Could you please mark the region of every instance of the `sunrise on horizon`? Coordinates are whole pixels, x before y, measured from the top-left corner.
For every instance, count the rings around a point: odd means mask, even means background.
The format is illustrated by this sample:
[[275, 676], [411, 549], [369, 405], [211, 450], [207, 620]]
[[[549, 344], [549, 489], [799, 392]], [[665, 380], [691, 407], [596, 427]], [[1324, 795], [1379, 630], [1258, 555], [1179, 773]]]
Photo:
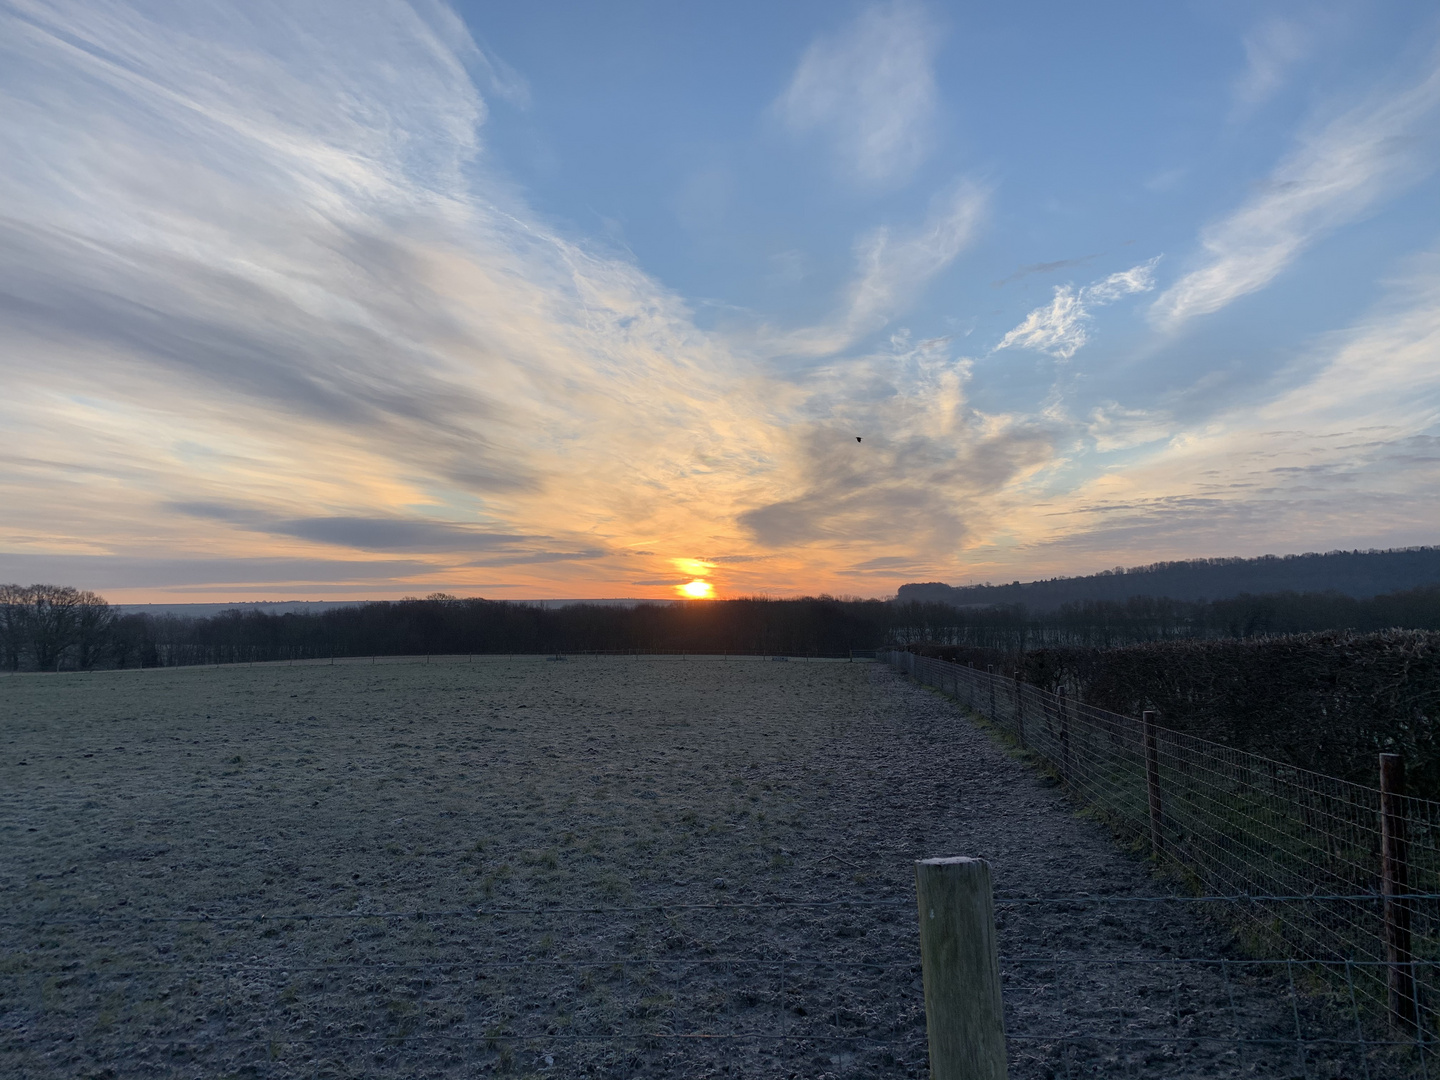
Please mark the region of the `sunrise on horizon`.
[[371, 0], [346, 4], [25, 2], [0, 7], [0, 330], [3, 362], [0, 580], [67, 582], [124, 603], [461, 595], [511, 598], [889, 595], [906, 582], [1009, 583], [1194, 557], [1400, 547], [1433, 542], [1440, 428], [1440, 19], [1429, 4], [1240, 5], [863, 3], [499, 5]]
[[658, 0], [0, 0], [0, 1079], [529, 1080], [1436, 1080], [1440, 1052], [1440, 6], [1434, 1]]

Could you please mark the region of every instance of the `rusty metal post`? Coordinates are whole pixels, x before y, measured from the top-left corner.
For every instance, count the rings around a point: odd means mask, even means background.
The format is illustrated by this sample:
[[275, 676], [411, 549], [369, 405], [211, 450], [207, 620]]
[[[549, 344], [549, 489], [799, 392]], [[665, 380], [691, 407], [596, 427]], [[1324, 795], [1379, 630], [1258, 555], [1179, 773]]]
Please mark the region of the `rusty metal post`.
[[1164, 854], [1163, 822], [1158, 747], [1155, 710], [1146, 709], [1142, 714], [1143, 739], [1145, 756], [1150, 833], [1153, 858], [1159, 860]]
[[1417, 1028], [1417, 1008], [1412, 946], [1410, 903], [1408, 899], [1408, 853], [1405, 799], [1406, 788], [1404, 762], [1400, 754], [1379, 754], [1380, 776], [1381, 882], [1384, 910], [1389, 1015], [1392, 1026], [1404, 1032], [1415, 1032]]

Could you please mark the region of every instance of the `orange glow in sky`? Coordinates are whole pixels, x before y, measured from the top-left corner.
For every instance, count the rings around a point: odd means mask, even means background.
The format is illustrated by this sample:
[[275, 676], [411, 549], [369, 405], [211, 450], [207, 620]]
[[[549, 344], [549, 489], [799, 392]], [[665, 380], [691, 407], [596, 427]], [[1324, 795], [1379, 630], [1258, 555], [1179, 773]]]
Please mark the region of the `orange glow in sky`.
[[[1203, 557], [1402, 547], [1440, 542], [1435, 459], [1414, 449], [1440, 439], [1440, 251], [1411, 227], [1417, 206], [1440, 204], [1440, 151], [1425, 134], [1440, 110], [1439, 5], [1394, 4], [1358, 33], [1182, 4], [1103, 43], [1083, 95], [1051, 95], [1043, 51], [1068, 45], [1067, 24], [1002, 15], [993, 64], [1030, 72], [1035, 91], [1006, 102], [1012, 123], [969, 125], [988, 113], [965, 93], [963, 33], [942, 52], [943, 3], [807, 4], [770, 35], [759, 4], [718, 41], [699, 12], [657, 24], [622, 10], [605, 21], [634, 62], [594, 66], [595, 42], [517, 4], [370, 2], [382, 15], [346, 21], [348, 0], [274, 3], [245, 23], [172, 5], [0, 3], [0, 146], [31, 146], [34, 163], [0, 168], [0, 202], [23, 208], [26, 275], [0, 258], [0, 305], [23, 304], [24, 317], [0, 316], [0, 582], [69, 584], [122, 604], [393, 600], [438, 592], [503, 601], [893, 595], [907, 582], [1012, 582]], [[1163, 113], [1134, 102], [1105, 68], [1195, 27], [1210, 47], [1155, 77], [1156, 93], [1198, 104], [1180, 148]], [[642, 160], [722, 124], [739, 135], [627, 185], [612, 184], [617, 153]], [[660, 110], [596, 109], [597, 124], [575, 125], [563, 109], [509, 114], [532, 90], [536, 101], [664, 99]], [[1051, 161], [1059, 137], [1083, 155], [1056, 190]], [[702, 62], [715, 77], [675, 84], [670, 68]], [[1315, 95], [1308, 88], [1321, 62], [1347, 73]], [[126, 66], [106, 64], [96, 42], [121, 37]], [[804, 228], [773, 230], [801, 204]], [[1054, 198], [1094, 213], [1055, 214]]]

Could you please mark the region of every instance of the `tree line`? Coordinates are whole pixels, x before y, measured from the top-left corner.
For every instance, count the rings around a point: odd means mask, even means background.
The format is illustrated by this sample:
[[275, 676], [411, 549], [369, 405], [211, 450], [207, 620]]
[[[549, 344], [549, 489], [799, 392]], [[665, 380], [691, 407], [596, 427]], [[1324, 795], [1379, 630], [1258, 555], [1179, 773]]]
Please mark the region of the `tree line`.
[[957, 605], [1023, 605], [1032, 612], [1052, 612], [1065, 605], [1100, 601], [1123, 602], [1132, 597], [1150, 597], [1192, 602], [1283, 593], [1338, 594], [1355, 598], [1364, 598], [1440, 583], [1440, 546], [1425, 546], [1395, 549], [1342, 551], [1250, 558], [1213, 558], [1155, 563], [1131, 568], [1119, 567], [1093, 575], [1026, 582], [956, 586], [933, 582], [902, 585], [898, 600], [936, 601]]
[[275, 614], [238, 607], [207, 618], [118, 611], [93, 592], [52, 585], [0, 585], [0, 661], [7, 670], [56, 670], [298, 660], [348, 656], [477, 653], [589, 653], [624, 652], [839, 656], [888, 644], [960, 645], [1015, 653], [1062, 646], [1106, 648], [1183, 639], [1257, 638], [1325, 630], [1440, 629], [1440, 585], [1360, 599], [1333, 593], [1278, 593], [1199, 603], [1152, 597], [1072, 603], [1052, 612], [1034, 613], [1020, 604], [962, 607], [935, 602], [820, 597], [778, 600], [756, 598], [622, 607], [582, 603], [556, 609], [515, 602], [434, 594], [424, 598], [360, 604], [317, 612]]
[[84, 670], [112, 659], [115, 640], [116, 614], [104, 598], [93, 592], [62, 586], [0, 584], [0, 664], [13, 671], [25, 667], [32, 670], [58, 670], [64, 662]]
[[1063, 604], [1055, 611], [1032, 612], [1022, 604], [973, 606], [958, 609], [944, 604], [911, 602], [894, 604], [899, 620], [887, 642], [905, 645], [923, 643], [980, 647], [1015, 653], [1061, 646], [1108, 648], [1172, 640], [1246, 639], [1335, 630], [1370, 632], [1393, 628], [1440, 630], [1440, 585], [1430, 585], [1359, 599], [1336, 592], [1281, 592], [1257, 595], [1243, 594], [1222, 600], [1190, 602], [1163, 597], [1141, 596], [1119, 601], [1086, 601]]

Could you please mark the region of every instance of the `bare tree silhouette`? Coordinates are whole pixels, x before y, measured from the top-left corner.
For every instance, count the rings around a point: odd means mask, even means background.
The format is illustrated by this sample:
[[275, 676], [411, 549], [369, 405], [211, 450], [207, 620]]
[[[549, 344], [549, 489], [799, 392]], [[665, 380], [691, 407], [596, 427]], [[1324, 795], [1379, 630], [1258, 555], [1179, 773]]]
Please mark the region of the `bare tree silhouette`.
[[96, 593], [67, 586], [0, 584], [0, 660], [12, 670], [17, 670], [26, 659], [37, 670], [59, 670], [68, 655], [75, 667], [87, 669], [95, 665], [109, 645], [116, 614], [107, 601]]

